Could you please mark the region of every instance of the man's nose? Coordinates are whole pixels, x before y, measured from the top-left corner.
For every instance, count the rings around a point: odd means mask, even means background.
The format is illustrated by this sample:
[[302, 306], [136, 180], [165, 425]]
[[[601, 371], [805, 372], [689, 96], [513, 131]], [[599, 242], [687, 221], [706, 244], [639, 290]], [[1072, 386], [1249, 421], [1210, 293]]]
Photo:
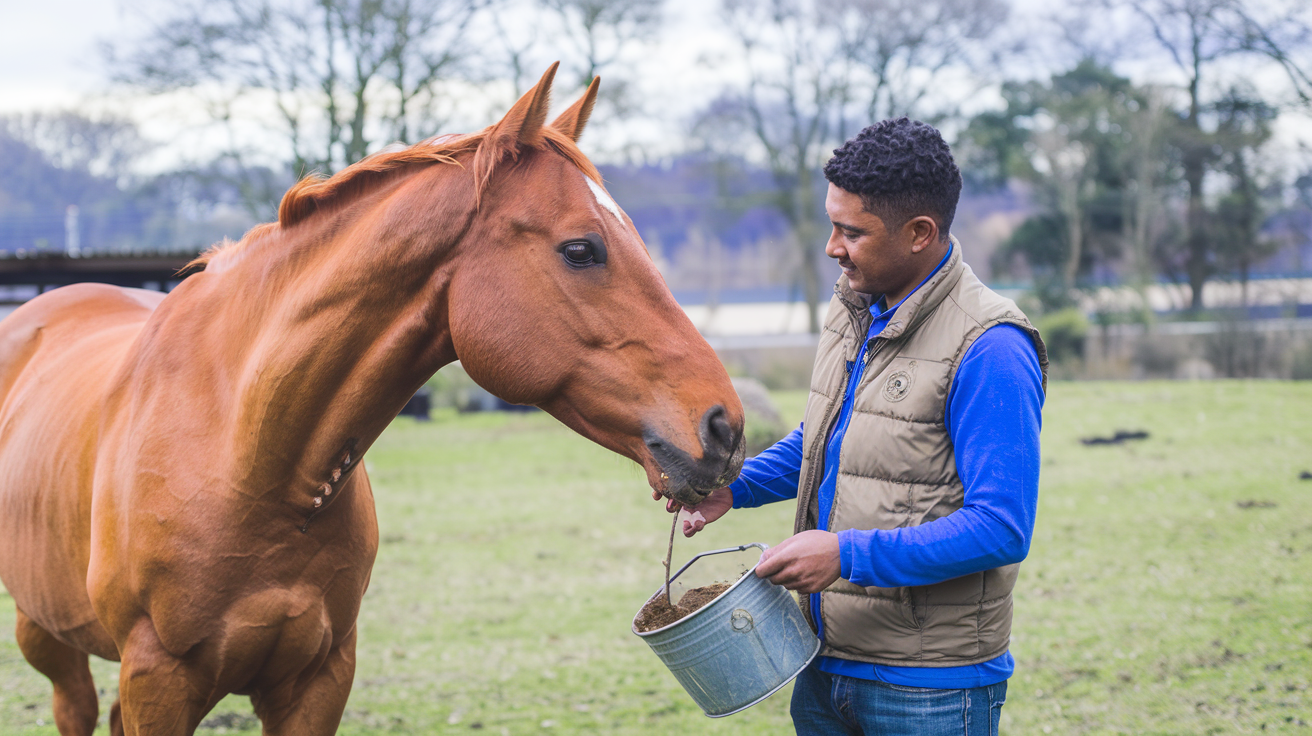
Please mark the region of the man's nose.
[[829, 258], [837, 259], [846, 254], [842, 248], [841, 243], [835, 228], [831, 233], [825, 247], [825, 253]]

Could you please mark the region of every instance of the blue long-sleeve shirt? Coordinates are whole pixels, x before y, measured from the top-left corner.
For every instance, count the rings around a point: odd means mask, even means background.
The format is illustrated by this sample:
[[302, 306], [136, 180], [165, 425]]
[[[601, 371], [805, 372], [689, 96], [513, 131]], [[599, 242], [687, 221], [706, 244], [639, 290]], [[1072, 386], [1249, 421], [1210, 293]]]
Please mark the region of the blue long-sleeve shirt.
[[[1042, 375], [1034, 345], [1025, 331], [1010, 325], [998, 325], [982, 334], [965, 354], [949, 394], [945, 420], [965, 491], [963, 508], [948, 516], [920, 526], [888, 530], [846, 530], [839, 532], [841, 576], [858, 585], [885, 587], [925, 585], [1021, 561], [1028, 552], [1037, 506], [1039, 463], [1039, 435], [1043, 400]], [[988, 663], [950, 668], [889, 667], [829, 657], [820, 658], [821, 670], [912, 687], [963, 688], [994, 684], [1010, 677], [1015, 665], [1009, 651]], [[745, 464], [741, 477], [732, 486], [735, 509], [796, 498], [802, 454], [801, 428]], [[838, 463], [857, 384], [861, 379], [864, 363], [860, 355], [851, 370], [845, 398], [826, 445], [824, 472], [817, 494], [819, 529], [826, 529], [832, 504]], [[879, 303], [870, 309], [875, 318], [868, 336], [873, 337], [882, 331], [898, 306], [881, 310]], [[818, 593], [811, 600], [813, 612], [818, 611]]]

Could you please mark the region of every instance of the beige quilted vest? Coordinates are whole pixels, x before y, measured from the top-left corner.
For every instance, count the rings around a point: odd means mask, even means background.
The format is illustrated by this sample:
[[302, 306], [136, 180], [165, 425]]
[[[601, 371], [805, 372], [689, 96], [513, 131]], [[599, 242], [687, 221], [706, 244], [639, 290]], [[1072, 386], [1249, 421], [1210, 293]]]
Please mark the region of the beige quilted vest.
[[[1016, 324], [1031, 334], [1042, 366], [1046, 391], [1047, 355], [1039, 334], [1013, 302], [989, 290], [961, 259], [961, 246], [954, 240], [950, 261], [898, 308], [883, 331], [871, 342], [842, 449], [835, 497], [827, 527], [832, 532], [848, 529], [889, 529], [919, 525], [949, 515], [963, 506], [963, 485], [957, 473], [953, 448], [944, 421], [947, 397], [960, 361], [973, 342], [988, 328], [999, 323]], [[825, 637], [823, 655], [893, 666], [949, 667], [985, 662], [1008, 650], [1012, 611], [1012, 591], [1019, 565], [1010, 565], [927, 586], [896, 588], [861, 587], [841, 578], [820, 595]], [[846, 362], [854, 361], [871, 323], [870, 296], [852, 291], [845, 276], [839, 278], [819, 343], [805, 416], [796, 532], [818, 528], [816, 491], [822, 479], [825, 447], [831, 424], [838, 416], [847, 380]], [[804, 595], [801, 607], [814, 628], [810, 607]]]

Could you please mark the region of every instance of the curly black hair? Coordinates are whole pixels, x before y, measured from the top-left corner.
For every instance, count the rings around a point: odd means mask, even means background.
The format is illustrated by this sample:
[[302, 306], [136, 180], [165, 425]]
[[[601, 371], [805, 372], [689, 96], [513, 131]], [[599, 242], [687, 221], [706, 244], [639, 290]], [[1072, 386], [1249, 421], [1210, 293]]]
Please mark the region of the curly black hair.
[[900, 227], [913, 217], [924, 215], [932, 217], [938, 225], [941, 239], [946, 239], [954, 217], [962, 185], [962, 177], [949, 148], [938, 130], [929, 124], [903, 117], [880, 122], [866, 128], [835, 151], [833, 156], [824, 167], [824, 173], [829, 182], [862, 198], [864, 208], [884, 221], [888, 228]]

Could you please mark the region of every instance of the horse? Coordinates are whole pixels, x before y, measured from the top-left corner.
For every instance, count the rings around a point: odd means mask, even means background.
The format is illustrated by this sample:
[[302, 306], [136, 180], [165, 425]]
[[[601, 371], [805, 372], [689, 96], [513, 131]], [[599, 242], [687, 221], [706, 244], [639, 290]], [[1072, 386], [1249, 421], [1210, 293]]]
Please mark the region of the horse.
[[109, 712], [113, 735], [192, 734], [205, 714], [228, 693], [248, 695], [265, 734], [332, 735], [340, 722], [354, 676], [357, 615], [379, 544], [375, 508], [362, 457], [406, 402], [441, 366], [457, 360], [478, 384], [509, 402], [540, 407], [585, 437], [642, 465], [652, 490], [690, 505], [735, 478], [743, 462], [743, 410], [720, 361], [677, 305], [635, 230], [576, 143], [595, 104], [598, 82], [550, 124], [546, 124], [554, 66], [497, 123], [477, 133], [440, 138], [363, 159], [328, 178], [306, 177], [284, 194], [276, 220], [206, 251], [169, 294], [91, 284], [68, 286], [39, 295], [0, 322], [0, 575], [17, 608], [17, 641], [26, 660], [52, 682], [55, 723], [62, 736], [91, 734], [100, 715], [88, 655], [120, 661], [119, 697]]

